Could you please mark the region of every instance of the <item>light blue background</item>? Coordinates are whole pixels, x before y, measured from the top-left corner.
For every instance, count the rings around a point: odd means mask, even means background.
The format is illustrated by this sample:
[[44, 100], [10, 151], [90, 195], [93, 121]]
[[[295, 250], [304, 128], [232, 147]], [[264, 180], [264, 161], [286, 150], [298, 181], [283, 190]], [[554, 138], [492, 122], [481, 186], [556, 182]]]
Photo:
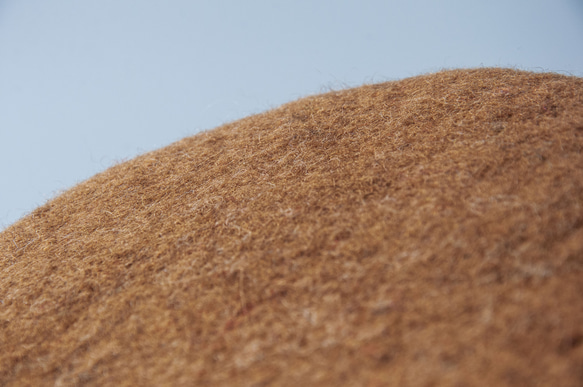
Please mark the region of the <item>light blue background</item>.
[[263, 1], [141, 0], [0, 0], [0, 230], [69, 187], [120, 161], [236, 119], [271, 108], [306, 95], [367, 83], [398, 79], [447, 68], [491, 66], [510, 67], [534, 71], [551, 71], [583, 76], [583, 4], [581, 0], [387, 1], [357, 0]]

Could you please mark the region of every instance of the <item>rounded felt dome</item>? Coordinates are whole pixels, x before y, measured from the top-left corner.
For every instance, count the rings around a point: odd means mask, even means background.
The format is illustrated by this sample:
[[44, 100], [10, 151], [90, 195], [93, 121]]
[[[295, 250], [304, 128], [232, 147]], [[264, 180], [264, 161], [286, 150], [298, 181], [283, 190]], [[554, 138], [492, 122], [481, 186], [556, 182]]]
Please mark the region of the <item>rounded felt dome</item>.
[[112, 167], [55, 198], [0, 233], [0, 380], [2, 385], [314, 385], [469, 385], [579, 385], [583, 374], [583, 79], [574, 77], [490, 68], [448, 71], [309, 97], [196, 135]]

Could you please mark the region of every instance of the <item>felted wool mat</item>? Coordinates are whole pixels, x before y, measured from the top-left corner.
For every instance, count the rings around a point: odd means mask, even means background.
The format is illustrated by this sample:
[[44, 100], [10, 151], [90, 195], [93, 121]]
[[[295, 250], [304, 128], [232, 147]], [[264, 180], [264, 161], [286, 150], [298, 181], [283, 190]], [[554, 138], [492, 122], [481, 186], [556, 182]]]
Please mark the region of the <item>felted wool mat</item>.
[[58, 196], [0, 233], [0, 386], [268, 386], [583, 386], [583, 78], [501, 69], [447, 71], [305, 98], [194, 136], [114, 166]]

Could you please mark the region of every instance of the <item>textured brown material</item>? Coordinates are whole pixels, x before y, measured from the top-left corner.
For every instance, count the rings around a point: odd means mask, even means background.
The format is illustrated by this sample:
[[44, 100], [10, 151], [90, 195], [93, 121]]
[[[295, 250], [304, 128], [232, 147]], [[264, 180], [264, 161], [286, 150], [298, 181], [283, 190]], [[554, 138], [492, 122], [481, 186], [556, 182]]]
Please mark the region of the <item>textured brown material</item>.
[[311, 97], [194, 136], [113, 167], [55, 198], [0, 234], [0, 385], [213, 385], [246, 386], [280, 385], [543, 386], [582, 386], [583, 376], [583, 79], [572, 77], [498, 69], [448, 71]]

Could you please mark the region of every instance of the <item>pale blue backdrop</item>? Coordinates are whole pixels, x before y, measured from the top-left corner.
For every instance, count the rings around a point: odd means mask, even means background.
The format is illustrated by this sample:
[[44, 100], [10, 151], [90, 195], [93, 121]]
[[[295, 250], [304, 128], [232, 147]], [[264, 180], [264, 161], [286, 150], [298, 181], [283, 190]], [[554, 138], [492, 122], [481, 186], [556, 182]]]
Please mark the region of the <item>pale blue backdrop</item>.
[[583, 5], [581, 0], [449, 0], [445, 1], [305, 0], [282, 1], [274, 0], [0, 0], [0, 230], [47, 200], [114, 163], [163, 146], [190, 135], [309, 94], [363, 84], [403, 78], [446, 68], [492, 66], [511, 67], [534, 71], [549, 71], [583, 76]]

